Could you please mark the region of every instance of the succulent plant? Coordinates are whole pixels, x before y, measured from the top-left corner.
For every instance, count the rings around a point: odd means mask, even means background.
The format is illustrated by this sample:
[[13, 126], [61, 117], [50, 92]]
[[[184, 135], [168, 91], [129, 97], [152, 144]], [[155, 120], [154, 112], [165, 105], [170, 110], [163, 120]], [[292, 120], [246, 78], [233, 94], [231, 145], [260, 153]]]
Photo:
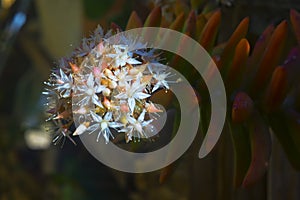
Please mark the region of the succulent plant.
[[[126, 30], [145, 26], [164, 27], [185, 33], [197, 41], [209, 52], [219, 68], [226, 88], [228, 107], [225, 130], [231, 132], [235, 155], [235, 186], [249, 187], [262, 178], [268, 167], [271, 151], [271, 133], [276, 136], [284, 149], [289, 160], [296, 170], [300, 170], [300, 122], [300, 86], [297, 77], [300, 71], [299, 64], [300, 51], [299, 47], [300, 41], [300, 15], [296, 10], [291, 10], [290, 15], [291, 24], [298, 43], [286, 55], [286, 40], [290, 36], [288, 30], [288, 21], [284, 20], [276, 26], [272, 24], [267, 27], [260, 36], [252, 48], [247, 38], [249, 23], [249, 18], [244, 18], [226, 42], [219, 43], [217, 39], [221, 22], [221, 10], [212, 10], [202, 1], [192, 0], [190, 5], [178, 0], [172, 6], [163, 3], [159, 6], [154, 7], [144, 22], [140, 18], [135, 11], [132, 12], [127, 23]], [[84, 57], [89, 56], [89, 52], [102, 41], [87, 39], [81, 47], [80, 52], [76, 51], [70, 59], [64, 60], [59, 68], [54, 73], [48, 85], [56, 88], [62, 100], [57, 101], [53, 104], [55, 108], [48, 111], [56, 114], [51, 117], [57, 124], [59, 117], [64, 118], [70, 111], [70, 92], [64, 84], [69, 84], [69, 81], [80, 68]], [[203, 80], [195, 73], [187, 73], [185, 63], [176, 55], [168, 58], [170, 66], [187, 75], [188, 79], [201, 98], [201, 121], [202, 133], [206, 132], [210, 111], [210, 102]], [[134, 117], [129, 120], [137, 120], [140, 115], [144, 115], [143, 107], [139, 106], [142, 110], [136, 111], [131, 104], [129, 107]], [[76, 131], [68, 121], [63, 123], [65, 136], [70, 137], [69, 133]], [[173, 168], [169, 166], [162, 170], [160, 181], [163, 182]], [[96, 119], [106, 117], [103, 111], [95, 112], [99, 115], [92, 118]], [[141, 56], [132, 62], [146, 63]], [[91, 38], [96, 38], [97, 32], [102, 32], [99, 28]], [[152, 90], [158, 82], [153, 79]], [[120, 28], [113, 24], [112, 27], [113, 31]], [[137, 64], [127, 62], [126, 66]], [[56, 81], [62, 79], [62, 84]], [[142, 102], [143, 105], [152, 102]], [[47, 94], [53, 93], [51, 89]], [[132, 67], [127, 67], [129, 71]], [[115, 73], [115, 69], [110, 69]]]

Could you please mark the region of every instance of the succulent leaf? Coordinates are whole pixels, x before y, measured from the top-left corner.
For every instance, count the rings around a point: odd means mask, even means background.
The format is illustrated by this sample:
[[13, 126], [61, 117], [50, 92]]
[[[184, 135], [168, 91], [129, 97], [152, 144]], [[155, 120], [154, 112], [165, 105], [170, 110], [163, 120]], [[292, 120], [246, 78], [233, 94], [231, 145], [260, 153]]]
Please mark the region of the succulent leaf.
[[139, 28], [143, 26], [142, 20], [140, 18], [135, 11], [133, 11], [130, 16], [127, 23], [126, 27], [126, 31], [127, 30], [135, 28]]
[[221, 70], [221, 73], [225, 76], [228, 70], [230, 64], [232, 60], [236, 46], [240, 41], [243, 37], [244, 39], [246, 35], [248, 30], [249, 22], [249, 18], [244, 18], [240, 23], [230, 38], [226, 45], [222, 54], [221, 55], [220, 61], [217, 64]]
[[253, 185], [254, 184], [264, 176], [269, 164], [269, 160], [270, 158], [272, 145], [271, 142], [271, 138], [269, 130], [269, 128], [265, 123], [257, 111], [256, 111], [252, 118], [248, 121], [247, 122], [247, 129], [248, 127], [250, 133], [251, 153], [251, 162], [248, 170], [242, 184], [243, 187], [247, 188]]
[[209, 52], [211, 52], [216, 39], [217, 33], [220, 25], [221, 19], [221, 12], [222, 11], [218, 10], [210, 17], [205, 26], [203, 29], [203, 30], [199, 39], [199, 43]]
[[284, 47], [287, 35], [287, 21], [282, 21], [276, 28], [273, 33], [269, 43], [265, 50], [264, 55], [259, 65], [258, 70], [253, 81], [253, 83], [251, 93], [252, 94], [256, 96], [258, 96], [254, 94], [258, 94], [257, 89], [257, 88], [261, 88], [265, 86], [266, 82], [268, 81], [271, 76], [273, 71], [278, 64]]
[[162, 14], [161, 9], [161, 8], [162, 7], [158, 6], [156, 7], [151, 11], [146, 20], [144, 24], [144, 27], [159, 27], [161, 23]]
[[300, 13], [295, 10], [296, 9], [291, 9], [290, 13], [290, 17], [293, 29], [296, 36], [296, 38], [298, 42], [299, 45], [300, 43]]

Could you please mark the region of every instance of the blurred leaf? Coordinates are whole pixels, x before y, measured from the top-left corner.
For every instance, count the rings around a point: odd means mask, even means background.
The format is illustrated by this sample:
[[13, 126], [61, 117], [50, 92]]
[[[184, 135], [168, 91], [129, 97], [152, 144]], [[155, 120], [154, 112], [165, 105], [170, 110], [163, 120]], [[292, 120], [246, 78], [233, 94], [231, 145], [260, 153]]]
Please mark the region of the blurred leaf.
[[233, 57], [235, 49], [240, 40], [246, 36], [248, 30], [249, 22], [249, 18], [244, 18], [237, 27], [227, 43], [222, 54], [221, 55], [220, 61], [217, 64], [221, 70], [221, 73], [225, 76], [227, 72]]
[[300, 45], [300, 15], [295, 9], [291, 9], [290, 12], [290, 17], [291, 23], [299, 45]]
[[249, 94], [242, 92], [238, 92], [240, 93], [237, 93], [234, 99], [233, 105], [232, 106], [232, 110], [231, 114], [232, 120], [234, 123], [243, 123], [248, 120], [253, 113], [254, 111], [254, 104], [252, 100], [248, 95]]
[[[205, 5], [203, 9], [202, 10], [202, 14], [206, 14], [205, 15], [209, 14], [210, 15], [212, 11], [216, 9], [216, 5], [215, 2], [211, 1], [208, 1]], [[207, 17], [209, 17], [208, 15]]]
[[139, 28], [143, 26], [142, 20], [140, 18], [135, 11], [133, 11], [130, 16], [129, 18], [126, 26], [126, 30], [137, 28]]
[[220, 25], [221, 19], [221, 12], [222, 11], [218, 10], [211, 16], [204, 27], [200, 37], [199, 42], [208, 52], [211, 52], [215, 42], [218, 31]]
[[151, 11], [146, 20], [144, 24], [144, 27], [159, 27], [161, 23], [161, 16], [162, 18], [161, 8], [162, 7], [158, 6], [156, 7]]
[[236, 124], [228, 122], [229, 126], [229, 130], [230, 130], [234, 148], [234, 186], [237, 187], [241, 186], [245, 176], [250, 164], [251, 158], [251, 150], [249, 133], [242, 124]]
[[267, 113], [275, 111], [280, 107], [284, 100], [287, 94], [288, 89], [288, 85], [287, 74], [286, 69], [280, 66], [278, 67], [277, 67], [273, 73], [272, 78], [265, 94], [264, 108]]
[[271, 142], [271, 136], [269, 131], [269, 127], [266, 124], [261, 117], [258, 112], [256, 112], [247, 123], [247, 129], [248, 127], [250, 133], [251, 151], [251, 162], [248, 170], [242, 184], [244, 188], [250, 187], [250, 186], [255, 184], [256, 182], [262, 178], [266, 171], [269, 164], [269, 160], [270, 158], [272, 145]]
[[177, 1], [173, 4], [174, 6], [174, 14], [177, 16], [181, 14], [181, 13], [185, 13], [185, 15], [189, 15], [188, 14], [190, 10], [189, 7], [184, 1], [180, 0], [175, 0]]
[[278, 64], [284, 47], [287, 36], [287, 23], [288, 22], [284, 21], [278, 25], [273, 33], [269, 43], [265, 51], [262, 59], [259, 65], [258, 70], [254, 79], [252, 86], [251, 94], [257, 94], [257, 88], [262, 88], [270, 78], [272, 73], [274, 69]]
[[191, 8], [194, 10], [196, 10], [200, 8], [200, 6], [201, 6], [207, 1], [205, 0], [190, 0]]
[[291, 137], [293, 140], [299, 152], [300, 152], [300, 113], [293, 109], [290, 109], [286, 111], [286, 120], [289, 126], [289, 129]]
[[189, 14], [187, 19], [186, 20], [184, 24], [183, 31], [181, 32], [185, 33], [189, 33], [189, 36], [195, 39], [196, 29], [196, 23], [197, 17], [195, 11], [191, 10]]
[[176, 17], [176, 18], [169, 27], [170, 29], [178, 31], [181, 31], [183, 27], [185, 19], [185, 17], [184, 13], [181, 13], [181, 14]]
[[278, 139], [284, 150], [286, 154], [288, 159], [292, 165], [295, 169], [300, 170], [300, 152], [292, 138], [285, 118], [285, 114], [282, 112], [278, 112], [276, 113], [271, 113], [273, 114], [268, 117], [269, 122], [274, 133]]
[[251, 55], [249, 59], [248, 58], [247, 68], [244, 77], [245, 81], [246, 79], [246, 84], [249, 85], [249, 83], [254, 77], [259, 65], [259, 63], [261, 60], [263, 56], [263, 54], [266, 48], [269, 43], [271, 37], [275, 27], [274, 26], [273, 24], [272, 24], [268, 26], [260, 36], [256, 42]]
[[196, 33], [195, 37], [198, 41], [200, 39], [201, 33], [202, 33], [205, 26], [207, 22], [207, 20], [205, 16], [202, 13], [197, 16], [196, 27]]
[[250, 51], [250, 47], [249, 43], [247, 39], [244, 38], [240, 40], [240, 41], [236, 47], [232, 63], [230, 67], [226, 78], [225, 79], [227, 87], [228, 93], [229, 95], [232, 91], [234, 87], [235, 88], [238, 87], [241, 83], [242, 77], [246, 69], [246, 65], [248, 58], [249, 53]]
[[115, 34], [122, 31], [122, 28], [118, 25], [116, 23], [112, 22], [110, 25], [110, 28], [114, 34]]
[[165, 183], [168, 178], [173, 174], [174, 170], [174, 166], [175, 164], [173, 163], [167, 166], [162, 169], [161, 168], [159, 179], [159, 183], [161, 184]]
[[299, 73], [300, 75], [300, 50], [298, 46], [293, 48], [292, 48], [289, 53], [287, 58], [282, 66], [286, 69], [287, 73], [288, 84], [291, 85], [296, 82], [296, 84], [297, 84]]

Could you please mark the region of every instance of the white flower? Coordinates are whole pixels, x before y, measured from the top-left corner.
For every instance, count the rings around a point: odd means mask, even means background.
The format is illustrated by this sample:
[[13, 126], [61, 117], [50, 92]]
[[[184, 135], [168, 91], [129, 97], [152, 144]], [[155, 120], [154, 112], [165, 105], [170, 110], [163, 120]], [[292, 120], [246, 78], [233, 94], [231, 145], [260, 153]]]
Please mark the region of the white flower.
[[[155, 53], [154, 49], [149, 51], [146, 44], [139, 37], [127, 35], [122, 35], [113, 41], [109, 39], [113, 32], [104, 33], [102, 28], [99, 25], [96, 30], [92, 32], [89, 38], [83, 39], [80, 47], [75, 50], [70, 58], [66, 58], [62, 60], [58, 68], [50, 77], [49, 82], [46, 82], [47, 88], [43, 93], [47, 96], [48, 101], [46, 105], [48, 107], [49, 119], [56, 123], [57, 136], [53, 142], [57, 143], [61, 140], [67, 138], [74, 142], [70, 136], [71, 132], [75, 135], [83, 134], [88, 131], [90, 133], [97, 132], [97, 142], [102, 134], [107, 144], [114, 133], [113, 129], [120, 130], [126, 133], [126, 142], [132, 140], [132, 138], [150, 137], [150, 132], [153, 127], [150, 123], [163, 110], [148, 100], [152, 93], [160, 88], [164, 88], [169, 89], [169, 84], [177, 82], [168, 79], [173, 75], [167, 70], [167, 66], [159, 62], [159, 54]], [[72, 125], [75, 121], [84, 122], [79, 125], [75, 131]]]
[[90, 134], [98, 130], [99, 132], [97, 138], [97, 143], [99, 140], [99, 138], [101, 134], [102, 134], [105, 139], [105, 140], [106, 145], [109, 141], [109, 139], [110, 135], [113, 139], [114, 138], [110, 130], [110, 128], [117, 129], [115, 128], [119, 128], [123, 126], [123, 124], [116, 122], [111, 122], [112, 118], [112, 114], [111, 112], [107, 112], [103, 118], [93, 112], [91, 112], [91, 114], [94, 124], [87, 128], [86, 131], [90, 131], [89, 134]]
[[169, 89], [168, 81], [164, 80], [172, 73], [170, 72], [166, 73], [153, 74], [153, 78], [155, 79], [155, 84], [152, 90], [152, 92], [153, 92], [160, 88], [161, 87], [166, 87], [164, 88]]
[[104, 32], [101, 26], [99, 24], [94, 31], [92, 37], [96, 43], [99, 43], [103, 37], [104, 33]]
[[91, 52], [91, 51], [95, 46], [95, 42], [93, 40], [85, 38], [82, 39], [81, 47], [80, 47], [75, 50], [73, 54], [78, 57], [82, 57], [85, 56]]
[[152, 76], [154, 80], [152, 81], [154, 85], [153, 89], [152, 87], [152, 92], [153, 92], [162, 87], [169, 89], [169, 87], [168, 83], [175, 82], [173, 81], [167, 81], [166, 79], [167, 77], [171, 77], [171, 72], [165, 72], [166, 70], [166, 65], [164, 65], [160, 63], [150, 63], [148, 66], [148, 68], [149, 72], [154, 76]]
[[63, 146], [65, 142], [66, 138], [66, 137], [75, 145], [76, 145], [75, 141], [69, 136], [72, 134], [69, 130], [64, 127], [63, 126], [61, 122], [59, 121], [53, 121], [56, 126], [57, 126], [57, 130], [55, 132], [55, 136], [53, 140], [52, 141], [54, 144], [55, 145], [59, 144], [60, 142], [62, 147]]
[[101, 103], [101, 101], [99, 101], [99, 98], [97, 94], [98, 94], [103, 91], [106, 87], [102, 85], [96, 84], [95, 85], [94, 77], [92, 73], [90, 73], [87, 80], [85, 85], [79, 86], [78, 85], [78, 90], [84, 93], [78, 94], [76, 95], [80, 96], [85, 96], [77, 103], [80, 105], [86, 105], [91, 102], [100, 107], [103, 107]]
[[66, 98], [70, 96], [73, 88], [73, 79], [72, 74], [68, 74], [70, 75], [68, 76], [64, 73], [62, 69], [59, 70], [60, 75], [53, 73], [53, 76], [55, 76], [57, 84], [55, 84], [56, 87], [54, 89], [58, 90], [61, 97]]
[[123, 45], [113, 45], [114, 51], [116, 52], [108, 54], [107, 55], [108, 57], [113, 58], [113, 63], [111, 63], [114, 67], [118, 67], [120, 66], [122, 67], [126, 65], [126, 63], [131, 64], [140, 64], [142, 63], [138, 61], [133, 58], [132, 59], [129, 55], [127, 46]]
[[130, 109], [131, 113], [133, 113], [134, 109], [136, 103], [135, 100], [139, 100], [147, 98], [151, 96], [150, 94], [147, 94], [142, 91], [145, 89], [145, 85], [140, 83], [140, 81], [138, 78], [133, 84], [129, 84], [127, 81], [125, 84], [125, 86], [119, 94], [115, 96], [115, 98], [120, 99], [127, 99], [128, 105]]
[[148, 137], [143, 128], [150, 124], [153, 120], [144, 121], [146, 110], [144, 109], [138, 118], [139, 119], [134, 119], [136, 118], [129, 116], [131, 115], [127, 115], [127, 120], [129, 124], [124, 128], [118, 131], [121, 132], [125, 132], [127, 137], [126, 142], [128, 142], [132, 140], [132, 137], [142, 138], [140, 137], [146, 138]]

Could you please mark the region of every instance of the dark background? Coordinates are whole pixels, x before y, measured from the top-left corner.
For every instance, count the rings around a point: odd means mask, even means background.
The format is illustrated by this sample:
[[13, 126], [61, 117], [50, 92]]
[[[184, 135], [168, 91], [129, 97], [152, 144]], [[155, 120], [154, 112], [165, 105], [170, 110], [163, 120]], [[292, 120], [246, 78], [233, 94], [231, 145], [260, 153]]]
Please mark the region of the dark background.
[[[67, 140], [63, 147], [47, 144], [38, 147], [32, 143], [30, 136], [34, 138], [36, 132], [41, 133], [47, 132], [48, 128], [44, 121], [43, 105], [45, 100], [41, 93], [44, 87], [43, 83], [47, 78], [51, 69], [60, 57], [68, 55], [79, 44], [82, 37], [86, 36], [100, 23], [105, 29], [113, 22], [124, 28], [132, 10], [136, 10], [139, 16], [144, 20], [154, 2], [134, 0], [105, 0], [101, 1], [93, 0], [1, 0], [0, 13], [0, 200], [11, 199], [221, 199], [227, 184], [226, 179], [217, 172], [218, 168], [232, 166], [224, 163], [232, 163], [232, 160], [223, 161], [222, 148], [230, 148], [225, 141], [207, 158], [202, 161], [197, 160], [192, 147], [177, 166], [176, 171], [169, 181], [162, 185], [158, 183], [159, 171], [145, 174], [128, 174], [116, 171], [101, 164], [88, 153], [79, 140], [75, 139], [79, 145], [75, 146]], [[270, 0], [266, 1], [252, 0], [235, 0], [230, 6], [227, 0], [215, 2], [215, 6], [222, 8], [222, 23], [219, 38], [220, 42], [226, 40], [243, 17], [250, 16], [250, 29], [249, 33], [250, 43], [254, 41], [269, 23], [277, 23], [284, 19], [288, 19], [290, 8], [300, 10], [300, 2], [295, 0]], [[280, 195], [287, 195], [285, 199], [299, 199], [300, 177], [299, 173], [293, 171], [287, 162], [280, 148], [275, 142], [274, 163], [284, 163], [274, 175], [271, 168], [267, 177], [251, 190], [238, 189], [231, 198], [238, 199], [280, 199]], [[22, 24], [22, 15], [27, 17]]]

